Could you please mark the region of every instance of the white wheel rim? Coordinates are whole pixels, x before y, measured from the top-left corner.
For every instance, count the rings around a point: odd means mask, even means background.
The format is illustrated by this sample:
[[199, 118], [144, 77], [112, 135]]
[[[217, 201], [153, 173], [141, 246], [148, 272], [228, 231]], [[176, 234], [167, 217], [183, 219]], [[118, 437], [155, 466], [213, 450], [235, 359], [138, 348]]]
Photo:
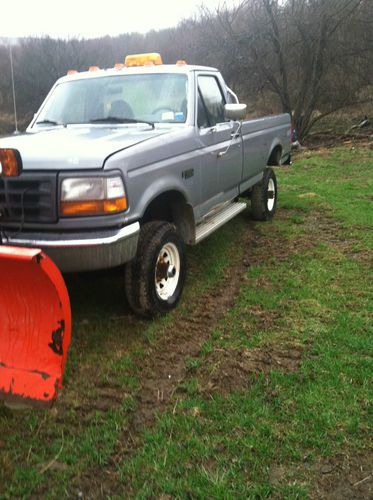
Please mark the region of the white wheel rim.
[[175, 244], [168, 242], [162, 248], [158, 256], [155, 269], [155, 280], [156, 292], [159, 298], [166, 301], [174, 294], [178, 284], [180, 275], [180, 257], [179, 252]]
[[275, 188], [275, 184], [273, 180], [274, 179], [269, 179], [268, 183], [267, 192], [267, 205], [268, 211], [272, 211], [274, 207], [276, 194]]

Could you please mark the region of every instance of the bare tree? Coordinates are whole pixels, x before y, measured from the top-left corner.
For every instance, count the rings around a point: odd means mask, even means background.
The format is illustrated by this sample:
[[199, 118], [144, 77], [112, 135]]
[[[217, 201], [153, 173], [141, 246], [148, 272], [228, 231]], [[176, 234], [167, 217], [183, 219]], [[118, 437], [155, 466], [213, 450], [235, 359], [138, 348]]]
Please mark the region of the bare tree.
[[[20, 115], [32, 114], [40, 104], [54, 81], [69, 69], [85, 70], [90, 66], [111, 67], [118, 62], [122, 62], [126, 53], [160, 51], [166, 63], [172, 63], [181, 58], [191, 63], [218, 67], [231, 87], [248, 102], [250, 111], [254, 112], [258, 105], [272, 112], [282, 111], [291, 113], [294, 124], [301, 139], [307, 135], [315, 123], [323, 117], [336, 111], [372, 99], [373, 67], [371, 61], [373, 50], [373, 0], [243, 0], [234, 6], [225, 2], [212, 11], [203, 7], [195, 17], [182, 21], [177, 27], [143, 34], [131, 33], [91, 40], [56, 40], [49, 37], [23, 39], [14, 49], [15, 80]], [[9, 58], [0, 39], [0, 114], [11, 113], [11, 98]]]
[[[293, 123], [302, 139], [307, 134], [313, 125], [323, 117], [339, 109], [363, 102], [358, 93], [371, 81], [371, 69], [367, 70], [372, 41], [372, 24], [366, 21], [368, 12], [372, 15], [372, 3], [362, 0], [293, 0], [286, 2], [275, 0], [246, 0], [238, 7], [240, 15], [238, 20], [230, 18], [226, 9], [219, 10], [216, 14], [220, 22], [214, 21], [211, 14], [211, 26], [215, 26], [216, 32], [223, 31], [222, 39], [229, 39], [241, 64], [245, 64], [245, 73], [247, 80], [251, 80], [251, 88], [256, 87], [256, 93], [265, 90], [276, 96], [283, 112], [292, 113]], [[358, 28], [364, 18], [368, 29], [356, 39]], [[351, 36], [351, 23], [355, 29]], [[351, 55], [347, 56], [349, 50]]]

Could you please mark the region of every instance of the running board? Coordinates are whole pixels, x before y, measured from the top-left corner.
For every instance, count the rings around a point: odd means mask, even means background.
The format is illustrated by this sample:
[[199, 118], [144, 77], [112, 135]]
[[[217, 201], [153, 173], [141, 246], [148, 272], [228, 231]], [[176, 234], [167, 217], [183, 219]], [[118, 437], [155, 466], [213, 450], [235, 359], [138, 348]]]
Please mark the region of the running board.
[[241, 212], [246, 208], [247, 204], [243, 202], [234, 202], [236, 203], [231, 203], [209, 217], [203, 222], [196, 227], [195, 242], [193, 243], [197, 244], [212, 233]]

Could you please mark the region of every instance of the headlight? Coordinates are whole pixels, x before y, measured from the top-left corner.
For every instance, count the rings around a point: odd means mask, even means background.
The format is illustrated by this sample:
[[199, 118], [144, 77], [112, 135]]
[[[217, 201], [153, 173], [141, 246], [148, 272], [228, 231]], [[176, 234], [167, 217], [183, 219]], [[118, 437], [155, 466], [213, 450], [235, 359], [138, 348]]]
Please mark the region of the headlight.
[[60, 213], [64, 216], [109, 214], [123, 211], [127, 209], [127, 202], [123, 182], [120, 176], [106, 178], [98, 177], [87, 177], [63, 179], [61, 186], [61, 198]]

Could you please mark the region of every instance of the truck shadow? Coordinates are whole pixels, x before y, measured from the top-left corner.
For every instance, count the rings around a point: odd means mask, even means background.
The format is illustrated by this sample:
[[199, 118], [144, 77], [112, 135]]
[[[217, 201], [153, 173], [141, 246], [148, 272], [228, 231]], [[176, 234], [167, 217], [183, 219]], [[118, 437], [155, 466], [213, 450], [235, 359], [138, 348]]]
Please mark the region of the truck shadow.
[[98, 353], [102, 354], [114, 351], [118, 348], [126, 350], [131, 348], [133, 341], [138, 340], [142, 333], [146, 328], [148, 322], [134, 315], [130, 309], [124, 294], [124, 275], [123, 267], [97, 272], [69, 274], [64, 276], [70, 298], [72, 314], [72, 338], [70, 350], [72, 364], [84, 353], [84, 357], [94, 356]]
[[128, 315], [132, 314], [126, 300], [124, 293], [124, 270], [122, 266], [114, 269], [100, 271], [83, 273], [67, 274], [64, 277], [70, 297], [73, 319], [79, 321], [88, 317], [109, 317], [113, 315]]

